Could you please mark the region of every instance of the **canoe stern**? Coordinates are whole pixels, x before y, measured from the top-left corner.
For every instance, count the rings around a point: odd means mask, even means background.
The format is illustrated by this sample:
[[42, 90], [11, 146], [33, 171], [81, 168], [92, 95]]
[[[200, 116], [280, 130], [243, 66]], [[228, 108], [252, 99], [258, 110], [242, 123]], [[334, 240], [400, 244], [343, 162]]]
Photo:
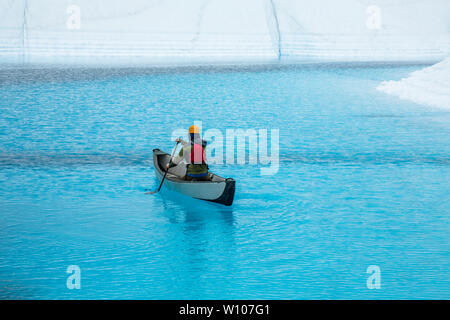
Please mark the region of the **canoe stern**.
[[211, 201], [216, 202], [222, 204], [226, 206], [231, 206], [233, 202], [234, 198], [235, 190], [235, 180], [231, 178], [227, 178], [226, 181], [226, 185], [224, 191], [220, 197]]

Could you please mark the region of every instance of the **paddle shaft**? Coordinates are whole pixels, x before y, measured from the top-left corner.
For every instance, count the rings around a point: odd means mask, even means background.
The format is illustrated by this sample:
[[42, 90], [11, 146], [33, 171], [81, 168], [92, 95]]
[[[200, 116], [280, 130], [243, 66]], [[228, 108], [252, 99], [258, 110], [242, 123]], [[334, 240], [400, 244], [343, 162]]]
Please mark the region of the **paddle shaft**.
[[[157, 188], [157, 192], [159, 192], [162, 186], [168, 172], [168, 168], [169, 170], [168, 166], [165, 171], [165, 173], [162, 179], [158, 189]], [[177, 142], [175, 147], [173, 151], [172, 152], [171, 156], [168, 163], [170, 166], [170, 162], [171, 163], [174, 156], [176, 150], [179, 143], [180, 142]]]

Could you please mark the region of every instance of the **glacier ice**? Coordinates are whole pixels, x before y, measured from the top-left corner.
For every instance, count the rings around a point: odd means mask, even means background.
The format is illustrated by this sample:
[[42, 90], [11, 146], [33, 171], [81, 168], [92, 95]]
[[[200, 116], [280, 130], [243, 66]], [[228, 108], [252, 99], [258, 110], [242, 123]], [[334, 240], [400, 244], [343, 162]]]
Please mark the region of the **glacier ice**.
[[432, 66], [413, 72], [410, 76], [399, 81], [386, 81], [381, 83], [377, 88], [378, 90], [395, 95], [401, 98], [419, 103], [442, 108], [450, 109], [450, 58], [448, 58], [443, 61]]
[[24, 62], [59, 61], [65, 62], [77, 57], [120, 58], [158, 59], [187, 60], [209, 60], [226, 61], [230, 60], [273, 61], [280, 60], [362, 61], [439, 60], [450, 54], [450, 0], [413, 1], [365, 0], [319, 0], [315, 1], [269, 0], [126, 0], [0, 0], [0, 61], [16, 60]]
[[23, 54], [27, 59], [37, 60], [47, 57], [92, 57], [128, 57], [179, 58], [216, 57], [222, 59], [235, 58], [274, 59], [276, 55], [268, 30], [265, 9], [260, 0], [249, 0], [241, 3], [237, 0], [220, 1], [208, 0], [192, 0], [188, 1], [172, 0], [129, 0], [125, 1], [87, 0], [62, 1], [58, 0], [23, 1], [14, 1], [0, 0], [1, 16], [7, 16], [6, 20], [0, 20], [1, 36], [0, 56]]

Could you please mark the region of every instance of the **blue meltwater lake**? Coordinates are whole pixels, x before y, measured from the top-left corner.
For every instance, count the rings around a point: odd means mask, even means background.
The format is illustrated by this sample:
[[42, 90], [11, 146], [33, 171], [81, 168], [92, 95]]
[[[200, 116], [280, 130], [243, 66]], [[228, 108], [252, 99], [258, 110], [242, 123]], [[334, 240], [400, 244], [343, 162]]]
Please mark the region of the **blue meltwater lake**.
[[[325, 65], [161, 69], [143, 68], [0, 68], [0, 299], [19, 299], [336, 299], [450, 299], [450, 111], [423, 106], [398, 99], [375, 90], [381, 81], [400, 79], [424, 66], [355, 66]], [[276, 175], [260, 175], [261, 165], [210, 165], [212, 172], [237, 180], [234, 206], [228, 207], [183, 197], [164, 189], [160, 194], [144, 195], [145, 190], [158, 187], [152, 163], [152, 148], [170, 151], [175, 144], [170, 140], [173, 129], [190, 127], [195, 120], [202, 121], [203, 129], [279, 129], [279, 170]], [[81, 289], [67, 289], [67, 268], [71, 265], [79, 266]], [[367, 268], [372, 265], [380, 267], [380, 289], [369, 289]]]

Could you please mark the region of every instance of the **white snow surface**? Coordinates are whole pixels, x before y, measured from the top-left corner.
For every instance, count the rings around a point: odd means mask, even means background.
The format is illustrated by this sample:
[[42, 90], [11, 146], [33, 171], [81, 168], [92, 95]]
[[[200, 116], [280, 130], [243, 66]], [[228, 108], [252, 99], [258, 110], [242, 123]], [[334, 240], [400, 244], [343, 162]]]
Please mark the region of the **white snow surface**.
[[[99, 58], [121, 58], [170, 59], [174, 61], [207, 60], [227, 61], [232, 60], [269, 61], [285, 60], [354, 61], [399, 61], [438, 60], [450, 55], [450, 0], [314, 0], [79, 0], [0, 0], [0, 61], [16, 60], [24, 62], [55, 61], [60, 58], [64, 62], [76, 57]], [[73, 7], [79, 8], [79, 15], [74, 14]]]
[[377, 89], [386, 93], [395, 95], [403, 99], [409, 100], [418, 103], [446, 109], [450, 109], [450, 57], [434, 65], [412, 73], [411, 72], [410, 76], [399, 81], [385, 81], [380, 84]]

